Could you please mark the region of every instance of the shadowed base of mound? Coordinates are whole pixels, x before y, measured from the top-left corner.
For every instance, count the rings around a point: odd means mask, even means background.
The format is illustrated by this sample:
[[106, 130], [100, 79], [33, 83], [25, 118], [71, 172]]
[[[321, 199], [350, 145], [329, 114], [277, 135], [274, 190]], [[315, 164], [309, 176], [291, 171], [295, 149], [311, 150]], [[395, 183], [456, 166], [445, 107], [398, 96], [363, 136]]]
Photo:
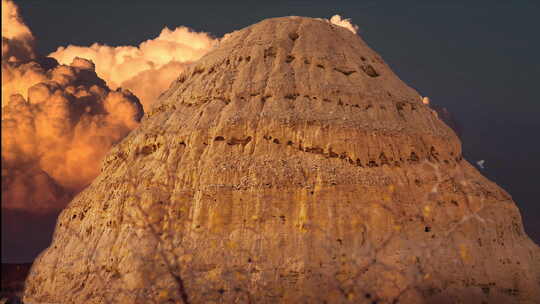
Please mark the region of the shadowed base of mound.
[[22, 294], [25, 282], [33, 261], [39, 253], [50, 245], [59, 211], [42, 214], [37, 214], [30, 212], [2, 208], [2, 248], [1, 253], [2, 257], [0, 303], [22, 303]]
[[39, 253], [50, 245], [59, 211], [40, 214], [24, 211], [14, 210], [2, 208], [2, 247], [1, 251], [2, 259], [2, 263], [32, 263]]
[[1, 280], [0, 303], [6, 303], [4, 304], [13, 303], [22, 303], [22, 292], [24, 288], [24, 282], [26, 278], [31, 267], [32, 263], [28, 263], [8, 264], [2, 263], [1, 268]]

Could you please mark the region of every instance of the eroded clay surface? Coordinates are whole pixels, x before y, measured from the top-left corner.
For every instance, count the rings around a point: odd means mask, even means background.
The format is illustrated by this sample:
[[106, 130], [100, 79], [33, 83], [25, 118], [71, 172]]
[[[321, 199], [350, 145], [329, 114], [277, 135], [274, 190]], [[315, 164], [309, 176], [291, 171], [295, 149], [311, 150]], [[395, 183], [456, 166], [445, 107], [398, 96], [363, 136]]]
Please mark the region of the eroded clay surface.
[[450, 303], [540, 303], [540, 278], [539, 249], [524, 233], [520, 215], [509, 194], [485, 178], [461, 156], [461, 142], [414, 90], [404, 84], [363, 40], [346, 29], [312, 18], [287, 17], [266, 20], [230, 35], [221, 44], [180, 76], [134, 131], [108, 154], [99, 177], [70, 203], [59, 219], [52, 245], [36, 260], [27, 283], [24, 299], [31, 303]]

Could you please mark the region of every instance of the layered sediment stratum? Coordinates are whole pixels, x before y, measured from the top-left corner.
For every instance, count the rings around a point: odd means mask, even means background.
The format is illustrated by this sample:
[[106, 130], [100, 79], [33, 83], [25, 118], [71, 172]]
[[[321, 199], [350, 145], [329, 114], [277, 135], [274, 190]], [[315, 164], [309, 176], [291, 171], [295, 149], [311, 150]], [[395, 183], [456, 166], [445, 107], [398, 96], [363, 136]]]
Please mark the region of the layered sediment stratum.
[[266, 20], [225, 37], [218, 47], [180, 75], [134, 131], [108, 154], [98, 178], [72, 201], [59, 217], [52, 245], [35, 261], [26, 285], [25, 300], [30, 303], [276, 303], [540, 303], [540, 250], [523, 231], [520, 214], [510, 195], [483, 176], [462, 157], [461, 144], [455, 133], [437, 117], [416, 91], [405, 85], [361, 38], [346, 29], [315, 18], [287, 17]]

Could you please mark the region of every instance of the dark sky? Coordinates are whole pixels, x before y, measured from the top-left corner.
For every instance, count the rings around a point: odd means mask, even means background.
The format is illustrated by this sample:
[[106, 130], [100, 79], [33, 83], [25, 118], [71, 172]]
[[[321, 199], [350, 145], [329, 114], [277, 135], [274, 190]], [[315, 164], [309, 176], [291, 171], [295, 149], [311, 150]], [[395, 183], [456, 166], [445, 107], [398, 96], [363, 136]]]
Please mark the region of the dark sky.
[[220, 37], [225, 33], [245, 27], [266, 18], [290, 15], [330, 18], [335, 13], [351, 19], [360, 27], [359, 33], [367, 43], [381, 55], [401, 79], [437, 104], [448, 108], [461, 125], [464, 155], [472, 163], [484, 158], [486, 167], [482, 172], [510, 193], [521, 211], [526, 231], [534, 241], [540, 245], [540, 187], [538, 175], [540, 171], [540, 101], [539, 94], [540, 80], [540, 1], [472, 1], [468, 0], [440, 1], [363, 1], [359, 0], [343, 1], [206, 1], [119, 0], [110, 1], [66, 1], [18, 0], [25, 21], [38, 39], [38, 50], [46, 55], [58, 47], [70, 44], [87, 45], [96, 42], [112, 45], [136, 45], [145, 40], [156, 37], [164, 26], [172, 28], [182, 25]]

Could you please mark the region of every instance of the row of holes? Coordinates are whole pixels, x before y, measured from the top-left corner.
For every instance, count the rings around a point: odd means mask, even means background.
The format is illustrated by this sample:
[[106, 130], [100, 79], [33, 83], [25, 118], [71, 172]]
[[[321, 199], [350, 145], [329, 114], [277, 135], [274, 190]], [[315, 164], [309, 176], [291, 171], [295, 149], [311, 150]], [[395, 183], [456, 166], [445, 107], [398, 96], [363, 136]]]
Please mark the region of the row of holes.
[[[407, 110], [408, 107], [412, 111], [417, 110], [417, 106], [413, 103], [400, 101], [395, 104], [396, 109], [399, 114], [403, 116], [403, 111]], [[221, 100], [226, 104], [228, 104], [232, 101], [228, 98], [219, 96], [215, 97], [208, 97], [204, 99], [201, 103], [181, 103], [181, 105], [188, 107], [204, 104], [213, 99]], [[372, 104], [363, 105], [357, 104], [350, 104], [342, 101], [341, 98], [338, 98], [337, 105], [341, 106], [352, 107], [365, 110], [370, 110], [368, 109], [373, 108]], [[298, 93], [291, 93], [282, 97], [289, 100], [295, 100], [301, 95]], [[260, 98], [260, 102], [266, 102], [266, 100], [272, 97], [272, 95], [265, 95]], [[310, 99], [314, 100], [318, 100], [317, 96], [304, 95], [304, 97]], [[158, 110], [164, 110], [169, 107], [161, 107], [156, 109], [152, 112], [161, 112]], [[328, 98], [322, 98], [322, 101], [329, 103], [333, 102]], [[251, 93], [249, 97], [255, 97], [260, 95], [260, 93]], [[380, 109], [385, 110], [387, 108], [383, 105], [379, 105]], [[245, 97], [241, 96], [240, 97], [241, 100], [245, 100]], [[175, 111], [176, 106], [171, 106]], [[391, 95], [389, 92], [388, 94], [390, 97]]]
[[[327, 158], [338, 158], [348, 162], [349, 164], [361, 167], [377, 167], [385, 165], [400, 167], [400, 164], [404, 163], [404, 159], [395, 160], [386, 156], [384, 152], [380, 153], [378, 160], [370, 160], [366, 163], [364, 163], [358, 158], [354, 160], [348, 156], [348, 153], [344, 152], [340, 153], [340, 154], [333, 152], [331, 148], [327, 151], [320, 147], [315, 146], [311, 147], [305, 147], [300, 143], [297, 148], [303, 152], [321, 155]], [[226, 141], [227, 140], [222, 136], [218, 136], [214, 138], [214, 142], [227, 141], [227, 146], [239, 145], [246, 146], [252, 139], [251, 135], [244, 138], [237, 138], [233, 137]], [[155, 152], [162, 145], [158, 143], [145, 146], [136, 150], [136, 156], [141, 155], [146, 156]], [[440, 162], [440, 156], [436, 149], [432, 145], [427, 160], [434, 162]], [[418, 163], [420, 159], [417, 154], [413, 151], [406, 160], [410, 164]], [[268, 135], [266, 135], [262, 138], [275, 144], [282, 144], [281, 140]], [[289, 139], [286, 143], [287, 146], [293, 146], [296, 144]], [[459, 162], [462, 158], [457, 156], [454, 161]], [[443, 162], [447, 164], [451, 161], [444, 158]], [[186, 143], [181, 141], [180, 145], [186, 147]]]
[[[361, 167], [367, 166], [368, 167], [378, 167], [384, 165], [393, 165], [399, 168], [401, 163], [405, 163], [403, 159], [395, 160], [393, 158], [389, 158], [382, 152], [379, 156], [379, 160], [371, 160], [364, 164], [358, 157], [356, 160], [351, 159], [346, 152], [340, 153], [340, 154], [333, 152], [331, 148], [327, 151], [320, 147], [303, 147], [301, 143], [297, 146], [299, 150], [307, 153], [318, 154], [328, 158], [338, 158], [348, 162], [349, 164]], [[232, 138], [226, 142], [229, 145], [245, 145], [251, 141], [253, 137], [249, 136], [243, 139]], [[440, 162], [439, 154], [434, 147], [430, 147], [430, 153], [427, 158], [430, 161]], [[420, 159], [414, 150], [406, 161], [410, 164], [418, 163]], [[262, 138], [275, 144], [282, 144], [281, 140], [268, 135], [266, 135]], [[222, 141], [226, 141], [225, 137], [222, 136], [218, 136], [213, 139], [217, 142]], [[294, 146], [295, 144], [293, 141], [289, 140], [285, 144], [288, 146]], [[457, 156], [454, 161], [459, 162], [462, 158]], [[451, 161], [446, 159], [442, 161], [447, 164]]]
[[[377, 77], [381, 75], [376, 71], [372, 65], [365, 63], [361, 65], [361, 70], [367, 75], [371, 77]], [[277, 53], [276, 49], [272, 46], [263, 51], [263, 56], [265, 59], [269, 57], [274, 58]], [[348, 76], [356, 72], [356, 70], [346, 69], [334, 68], [334, 70]], [[193, 70], [191, 74], [192, 77], [198, 74], [201, 74], [205, 72], [205, 69], [197, 65]], [[184, 83], [188, 76], [184, 74], [177, 79], [177, 83]], [[246, 62], [250, 62], [252, 56], [246, 56], [245, 58], [240, 56], [237, 60], [241, 62], [245, 59]], [[296, 58], [292, 55], [287, 55], [285, 62], [290, 63]], [[230, 63], [230, 59], [226, 58], [220, 65], [224, 64], [228, 66]], [[206, 74], [210, 74], [214, 72], [215, 68], [211, 67]], [[325, 69], [324, 65], [320, 64], [316, 64], [318, 68]], [[303, 60], [306, 65], [311, 63], [307, 58]], [[363, 57], [361, 57], [364, 63], [366, 59]]]
[[[365, 63], [360, 67], [363, 72], [367, 75], [373, 78], [380, 76], [380, 75], [375, 69], [372, 65]], [[334, 68], [334, 70], [343, 74], [346, 76], [349, 76], [358, 71], [351, 69]], [[276, 55], [275, 50], [272, 46], [264, 50], [264, 58], [271, 57], [273, 58]], [[286, 63], [290, 63], [295, 60], [295, 56], [292, 55], [288, 55], [285, 60]], [[311, 61], [305, 57], [304, 64], [311, 64]], [[324, 65], [320, 63], [316, 65], [318, 68], [325, 69]], [[364, 61], [366, 59], [362, 57]]]
[[[400, 115], [405, 110], [409, 105], [412, 112], [418, 109], [413, 103], [404, 102], [400, 101], [395, 104], [396, 109]], [[350, 107], [361, 108], [361, 105], [357, 104], [353, 104], [345, 103], [339, 97], [337, 104], [341, 106], [346, 106]], [[293, 93], [284, 96], [285, 99], [294, 100], [301, 95], [298, 93]], [[305, 98], [316, 100], [318, 99], [316, 96], [304, 95]], [[367, 110], [373, 107], [371, 103], [364, 106], [364, 110]], [[327, 98], [323, 98], [322, 101], [330, 103], [333, 101]], [[380, 105], [380, 109], [385, 110], [387, 109], [384, 105]], [[388, 92], [389, 96], [392, 95]], [[250, 96], [254, 96], [253, 94]]]

